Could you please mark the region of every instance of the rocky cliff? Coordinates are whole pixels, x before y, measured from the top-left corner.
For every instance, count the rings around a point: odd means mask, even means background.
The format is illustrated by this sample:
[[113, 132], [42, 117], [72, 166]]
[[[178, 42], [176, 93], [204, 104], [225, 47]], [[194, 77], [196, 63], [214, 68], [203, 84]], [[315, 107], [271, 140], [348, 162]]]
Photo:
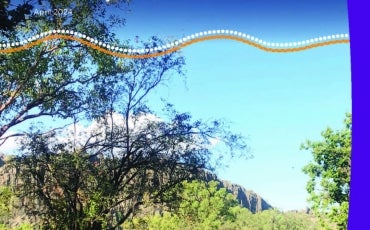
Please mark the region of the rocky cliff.
[[229, 182], [230, 181], [220, 179], [214, 174], [206, 172], [205, 177], [207, 181], [215, 180], [220, 182], [219, 187], [221, 188], [225, 188], [231, 193], [232, 193], [242, 207], [244, 207], [248, 209], [253, 213], [255, 213], [260, 212], [264, 210], [273, 209], [273, 206], [272, 206], [258, 194], [251, 190], [247, 190], [247, 189], [240, 185]]
[[223, 187], [224, 187], [236, 197], [240, 204], [242, 206], [249, 209], [252, 213], [260, 212], [264, 210], [272, 209], [273, 207], [269, 204], [259, 195], [253, 191], [251, 190], [247, 190], [243, 187], [239, 185], [230, 183], [230, 182], [221, 180], [221, 183]]
[[[226, 188], [229, 192], [233, 194], [238, 201], [241, 206], [249, 209], [253, 213], [255, 213], [274, 208], [268, 203], [260, 196], [252, 190], [248, 190], [242, 186], [237, 184], [234, 184], [228, 181], [219, 179], [216, 175], [205, 171], [204, 177], [206, 181], [216, 180], [220, 182], [219, 185], [220, 188]], [[15, 170], [6, 169], [4, 160], [4, 156], [0, 156], [0, 186], [15, 184]]]

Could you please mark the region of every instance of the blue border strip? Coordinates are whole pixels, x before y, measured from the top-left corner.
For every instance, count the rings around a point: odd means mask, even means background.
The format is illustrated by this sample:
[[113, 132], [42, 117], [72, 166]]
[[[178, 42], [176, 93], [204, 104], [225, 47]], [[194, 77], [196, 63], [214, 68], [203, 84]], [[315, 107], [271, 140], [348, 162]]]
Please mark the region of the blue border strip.
[[350, 195], [349, 220], [348, 229], [354, 230], [361, 229], [370, 229], [370, 225], [369, 214], [367, 209], [370, 205], [369, 190], [368, 190], [370, 179], [370, 134], [370, 96], [370, 84], [369, 86], [370, 78], [370, 47], [369, 42], [366, 38], [368, 33], [366, 31], [369, 25], [370, 17], [369, 18], [370, 11], [368, 2], [364, 0], [348, 0], [349, 21], [350, 29], [351, 68], [352, 72], [352, 107], [353, 111], [352, 150], [351, 178], [350, 191]]

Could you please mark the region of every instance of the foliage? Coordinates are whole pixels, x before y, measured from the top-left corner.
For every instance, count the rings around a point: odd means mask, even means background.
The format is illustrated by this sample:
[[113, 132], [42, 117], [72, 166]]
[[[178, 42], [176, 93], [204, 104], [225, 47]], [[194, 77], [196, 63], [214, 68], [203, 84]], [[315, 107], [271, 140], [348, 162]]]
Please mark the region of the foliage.
[[15, 208], [14, 204], [16, 201], [16, 197], [14, 193], [12, 188], [9, 186], [4, 186], [0, 187], [0, 230], [10, 230], [8, 229], [17, 230], [28, 230], [33, 229], [31, 224], [27, 223], [23, 223], [19, 225], [16, 227], [11, 228], [9, 225], [9, 220], [11, 217], [16, 207]]
[[[22, 123], [41, 117], [45, 120], [47, 117], [74, 118], [79, 114], [86, 111], [85, 107], [87, 99], [91, 100], [93, 96], [88, 90], [96, 79], [104, 77], [108, 74], [105, 67], [108, 62], [112, 62], [112, 57], [99, 53], [92, 49], [73, 41], [63, 40], [51, 40], [20, 52], [0, 54], [0, 145], [4, 143], [9, 137], [25, 135], [23, 132], [9, 133], [10, 129], [18, 126]], [[0, 42], [20, 41], [31, 36], [54, 29], [66, 29], [86, 33], [90, 36], [105, 42], [114, 42], [114, 35], [109, 29], [111, 24], [118, 25], [123, 24], [124, 20], [111, 15], [108, 19], [103, 17], [107, 14], [105, 1], [93, 0], [74, 1], [50, 0], [48, 1], [26, 1], [15, 8], [7, 1], [1, 4], [0, 17], [4, 17], [4, 27], [0, 27]], [[62, 16], [56, 14], [40, 15], [30, 11], [34, 8], [39, 10], [72, 9], [71, 15]], [[122, 5], [122, 1], [117, 1], [117, 6]]]
[[209, 229], [232, 230], [269, 230], [273, 229], [278, 230], [284, 230], [288, 229], [297, 230], [317, 230], [322, 229], [319, 224], [316, 217], [311, 214], [307, 214], [303, 212], [281, 212], [277, 210], [267, 210], [253, 214], [250, 210], [240, 207], [232, 194], [227, 192], [224, 188], [219, 188], [216, 181], [207, 182], [195, 180], [191, 182], [183, 182], [182, 187], [178, 187], [176, 191], [181, 191], [179, 195], [179, 203], [176, 209], [164, 211], [161, 215], [157, 214], [153, 215], [149, 214], [133, 218], [128, 222], [123, 225], [125, 229], [190, 229]]
[[[104, 71], [110, 74], [105, 77], [97, 79], [88, 91], [95, 99], [84, 105], [90, 117], [94, 119], [95, 128], [79, 136], [77, 132], [65, 133], [58, 131], [44, 133], [32, 130], [23, 140], [21, 154], [12, 161], [18, 172], [18, 178], [26, 183], [20, 183], [18, 189], [21, 198], [35, 201], [26, 203], [28, 214], [37, 216], [46, 227], [64, 226], [69, 229], [89, 228], [98, 229], [114, 229], [136, 213], [139, 208], [144, 202], [144, 198], [156, 203], [164, 201], [168, 190], [185, 180], [197, 176], [201, 169], [212, 169], [213, 165], [209, 164], [212, 153], [209, 149], [210, 139], [215, 138], [225, 142], [232, 152], [236, 149], [243, 154], [246, 147], [241, 137], [229, 133], [219, 121], [208, 123], [200, 121], [192, 121], [190, 114], [177, 112], [170, 103], [165, 106], [164, 112], [168, 117], [159, 119], [145, 104], [146, 97], [156, 86], [166, 80], [172, 71], [179, 72], [184, 60], [176, 54], [169, 54], [158, 58], [139, 60], [131, 60], [121, 64], [119, 60], [109, 59]], [[162, 42], [154, 39], [156, 43]]]
[[[19, 179], [28, 183], [20, 183], [18, 190], [23, 198], [39, 202], [27, 202], [28, 213], [41, 217], [44, 226], [65, 226], [70, 229], [89, 228], [114, 228], [124, 222], [131, 216], [135, 215], [146, 199], [156, 204], [165, 201], [168, 190], [185, 180], [193, 177], [197, 177], [200, 169], [209, 167], [207, 163], [211, 154], [206, 147], [207, 138], [215, 133], [220, 127], [202, 126], [200, 122], [191, 123], [189, 116], [173, 112], [170, 122], [158, 121], [150, 121], [141, 128], [130, 130], [127, 136], [125, 127], [110, 125], [111, 133], [104, 133], [104, 138], [99, 139], [97, 133], [92, 134], [97, 139], [92, 143], [90, 136], [82, 146], [69, 148], [67, 143], [55, 143], [54, 134], [49, 136], [36, 134], [29, 137], [24, 144], [24, 155], [14, 158], [13, 163], [18, 171]], [[198, 208], [205, 208], [212, 204], [217, 209], [216, 200], [208, 204], [200, 203]], [[210, 216], [209, 222], [213, 221], [216, 215], [204, 211], [203, 215]], [[208, 190], [213, 193], [218, 194], [215, 190]], [[220, 212], [227, 212], [222, 208]]]
[[239, 221], [244, 221], [235, 228], [228, 228], [229, 225], [225, 225], [228, 226], [224, 229], [257, 229], [268, 230], [272, 229], [279, 230], [292, 229], [297, 230], [301, 230], [305, 229], [314, 230], [322, 229], [316, 220], [314, 216], [304, 213], [299, 213], [289, 212], [285, 213], [277, 210], [267, 210], [254, 214], [246, 216], [241, 215], [236, 223]]
[[[164, 83], [173, 74], [182, 75], [183, 58], [177, 53], [171, 53], [155, 58], [124, 60], [107, 55], [78, 43], [66, 40], [52, 40], [23, 51], [0, 55], [0, 146], [11, 137], [22, 136], [22, 147], [10, 163], [17, 171], [17, 183], [15, 187], [17, 194], [29, 216], [35, 216], [44, 229], [113, 229], [125, 222], [130, 217], [135, 216], [141, 205], [146, 202], [159, 203], [173, 199], [167, 192], [185, 180], [199, 177], [199, 172], [204, 169], [211, 170], [214, 166], [209, 163], [213, 154], [209, 148], [211, 138], [216, 138], [230, 147], [227, 153], [233, 156], [236, 149], [244, 156], [246, 147], [242, 137], [228, 132], [222, 122], [214, 121], [208, 123], [198, 120], [193, 120], [190, 114], [177, 112], [169, 103], [164, 108], [165, 115], [160, 118], [148, 107], [146, 101], [150, 92], [160, 84]], [[128, 44], [119, 44], [111, 30], [111, 25], [125, 22], [121, 17], [106, 17], [108, 13], [106, 2], [101, 0], [89, 0], [75, 1], [52, 0], [37, 2], [39, 10], [52, 9], [72, 9], [72, 14], [66, 18], [55, 15], [29, 15], [29, 19], [12, 20], [9, 31], [2, 29], [2, 41], [21, 40], [26, 35], [35, 34], [49, 30], [61, 28], [85, 33], [103, 42], [128, 47]], [[64, 123], [73, 119], [73, 131], [59, 127], [44, 129], [39, 126], [32, 126], [29, 131], [14, 133], [9, 132], [20, 125], [41, 117], [50, 124], [53, 118], [61, 118]], [[95, 129], [83, 134], [77, 132], [78, 121], [87, 121], [96, 125]], [[142, 45], [146, 48], [159, 47], [165, 43], [155, 37]], [[128, 1], [115, 1], [116, 7]], [[3, 9], [9, 13], [13, 10], [7, 6]]]
[[182, 219], [185, 219], [190, 222], [194, 222], [198, 224], [200, 229], [212, 229], [216, 228], [224, 221], [230, 220], [234, 218], [230, 212], [230, 208], [237, 205], [237, 202], [234, 197], [223, 188], [218, 189], [218, 185], [219, 183], [215, 181], [211, 181], [207, 183], [201, 183], [197, 181], [193, 181], [190, 183], [184, 182], [184, 188], [183, 192], [181, 196], [181, 201], [178, 213]]
[[10, 187], [8, 186], [3, 186], [1, 187], [0, 188], [0, 224], [2, 224], [9, 218], [11, 211], [11, 207], [12, 197], [13, 195]]
[[164, 216], [156, 215], [149, 217], [139, 218], [131, 220], [131, 222], [126, 224], [126, 226], [137, 228], [160, 229], [218, 229], [222, 223], [235, 220], [232, 208], [239, 206], [232, 194], [228, 193], [225, 188], [218, 188], [219, 182], [215, 181], [206, 182], [197, 180], [194, 180], [190, 182], [184, 181], [181, 187], [176, 189], [181, 192], [178, 197], [179, 201], [178, 207], [170, 213], [171, 212], [166, 212], [162, 215]]
[[339, 229], [347, 229], [348, 212], [350, 181], [350, 175], [351, 163], [350, 159], [351, 149], [351, 139], [352, 121], [351, 114], [347, 114], [344, 123], [344, 128], [338, 131], [334, 131], [328, 127], [322, 134], [323, 140], [315, 142], [309, 141], [302, 145], [302, 148], [311, 151], [313, 155], [313, 162], [312, 162], [305, 166], [303, 170], [310, 178], [309, 182], [307, 184], [307, 190], [310, 195], [309, 199], [312, 203], [312, 208], [319, 216], [320, 214], [322, 220], [329, 219], [338, 225]]
[[32, 225], [27, 223], [23, 223], [18, 226], [13, 228], [11, 228], [5, 225], [0, 224], [0, 230], [30, 230], [34, 229]]
[[31, 13], [32, 5], [27, 2], [24, 2], [24, 3], [17, 6], [16, 8], [7, 10], [10, 4], [10, 0], [1, 0], [0, 3], [0, 22], [1, 20], [0, 29], [0, 34], [2, 34], [6, 35], [8, 30], [9, 31], [14, 31], [14, 29], [17, 25], [25, 22], [26, 18], [25, 16]]

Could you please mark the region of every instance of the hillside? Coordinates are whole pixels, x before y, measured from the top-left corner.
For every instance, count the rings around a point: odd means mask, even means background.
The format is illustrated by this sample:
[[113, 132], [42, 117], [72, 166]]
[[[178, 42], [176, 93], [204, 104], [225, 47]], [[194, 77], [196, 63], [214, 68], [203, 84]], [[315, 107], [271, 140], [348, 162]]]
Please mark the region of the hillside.
[[[224, 222], [220, 225], [220, 229], [294, 229], [304, 229], [317, 230], [322, 229], [317, 219], [309, 210], [285, 212], [281, 212], [275, 209], [260, 196], [252, 190], [248, 190], [242, 186], [225, 180], [220, 179], [214, 174], [205, 171], [202, 177], [206, 181], [213, 181], [215, 180], [219, 182], [218, 188], [226, 188], [238, 201], [241, 206], [251, 211], [249, 212], [245, 209], [239, 211], [232, 222]], [[162, 217], [163, 212], [160, 216], [153, 214], [164, 207], [149, 205], [151, 206], [142, 207], [140, 213], [137, 217], [146, 221], [145, 224], [154, 224], [158, 227], [155, 221], [162, 221], [161, 224], [165, 224], [168, 220], [172, 221], [175, 219], [166, 219], [169, 215]], [[5, 221], [9, 226], [14, 227], [18, 226], [22, 223], [31, 223], [37, 221], [37, 217], [27, 216], [22, 208], [22, 201], [16, 204], [20, 205]], [[0, 156], [0, 187], [5, 185], [7, 186], [16, 183], [15, 170], [6, 170], [4, 156]], [[146, 227], [142, 228], [135, 225], [135, 229], [147, 229]], [[195, 222], [190, 222], [193, 224], [200, 224]], [[159, 228], [163, 230], [167, 228]]]
[[[273, 207], [259, 195], [252, 190], [248, 190], [242, 186], [237, 184], [234, 184], [228, 181], [220, 179], [214, 174], [206, 172], [204, 177], [206, 181], [216, 180], [220, 183], [219, 187], [223, 187], [227, 189], [231, 193], [232, 193], [242, 207], [249, 209], [253, 213], [261, 212], [262, 211], [272, 209]], [[0, 156], [0, 186], [7, 186], [11, 185], [15, 183], [15, 170], [9, 171], [5, 169], [5, 161], [4, 156]]]

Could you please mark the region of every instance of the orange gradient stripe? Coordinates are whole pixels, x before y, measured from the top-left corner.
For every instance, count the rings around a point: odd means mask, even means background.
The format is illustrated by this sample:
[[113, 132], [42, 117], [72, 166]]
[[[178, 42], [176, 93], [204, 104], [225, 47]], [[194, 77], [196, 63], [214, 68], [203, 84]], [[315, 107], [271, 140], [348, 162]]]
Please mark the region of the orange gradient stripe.
[[290, 52], [297, 52], [319, 47], [337, 44], [345, 43], [349, 43], [349, 39], [344, 39], [321, 42], [299, 47], [285, 48], [275, 48], [267, 47], [251, 41], [238, 37], [227, 35], [211, 35], [193, 39], [178, 45], [178, 46], [162, 51], [158, 51], [153, 53], [141, 54], [130, 54], [122, 53], [103, 48], [93, 43], [77, 37], [66, 35], [54, 34], [56, 35], [49, 35], [27, 44], [19, 47], [3, 49], [0, 49], [0, 53], [9, 53], [18, 52], [30, 48], [39, 44], [45, 41], [56, 39], [74, 40], [90, 47], [104, 53], [121, 58], [130, 58], [139, 59], [156, 57], [175, 52], [185, 47], [195, 43], [209, 40], [222, 39], [227, 39], [237, 41], [257, 48], [267, 52], [285, 53]]

